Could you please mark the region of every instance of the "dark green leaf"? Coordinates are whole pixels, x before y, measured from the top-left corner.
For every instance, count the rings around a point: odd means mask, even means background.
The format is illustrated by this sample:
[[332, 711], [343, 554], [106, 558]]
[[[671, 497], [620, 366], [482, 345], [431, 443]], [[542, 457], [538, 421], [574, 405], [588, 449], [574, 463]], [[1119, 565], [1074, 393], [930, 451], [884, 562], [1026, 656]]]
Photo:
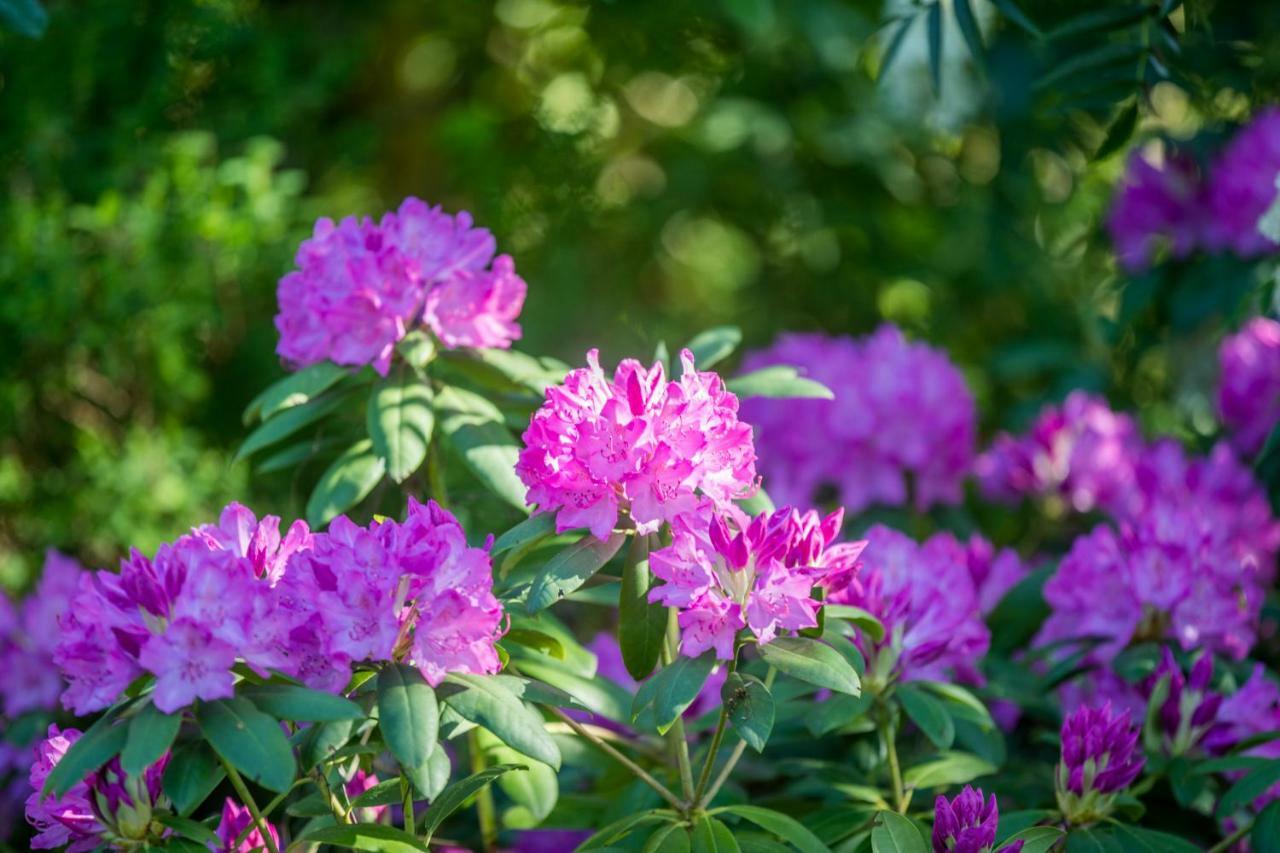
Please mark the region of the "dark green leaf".
[[224, 849], [224, 845], [213, 830], [201, 823], [184, 817], [163, 812], [156, 812], [152, 815], [158, 823], [173, 830], [181, 836], [200, 842], [214, 845], [210, 847], [202, 847], [201, 850], [218, 849]]
[[816, 738], [853, 722], [863, 716], [873, 703], [874, 699], [870, 694], [855, 696], [839, 694], [832, 696], [821, 702], [817, 702], [805, 713], [804, 720], [806, 725]]
[[526, 611], [532, 614], [551, 606], [578, 588], [616, 555], [626, 540], [625, 532], [616, 531], [604, 543], [588, 533], [582, 539], [553, 556], [534, 579], [526, 600]]
[[982, 66], [984, 58], [984, 47], [981, 32], [973, 12], [970, 0], [954, 0], [954, 14], [960, 31], [976, 65]]
[[494, 556], [534, 543], [553, 534], [556, 527], [556, 513], [544, 513], [533, 515], [508, 530], [497, 538], [490, 552]]
[[486, 399], [472, 392], [452, 386], [444, 386], [438, 393], [435, 400], [440, 434], [482, 484], [512, 506], [526, 511], [525, 487], [515, 472], [520, 446], [506, 426], [501, 411]]
[[336, 411], [345, 402], [345, 396], [341, 394], [333, 394], [293, 407], [281, 411], [255, 429], [245, 440], [238, 449], [232, 461], [237, 461], [293, 435], [302, 429], [313, 424]]
[[890, 811], [883, 811], [877, 814], [876, 823], [871, 833], [872, 853], [929, 853], [929, 848], [916, 825], [906, 817]]
[[266, 474], [295, 467], [321, 453], [335, 448], [345, 442], [341, 439], [335, 437], [321, 438], [317, 436], [293, 443], [263, 458], [253, 469], [258, 474]]
[[541, 715], [527, 706], [497, 680], [489, 677], [461, 674], [448, 676], [448, 683], [463, 687], [462, 691], [446, 695], [444, 702], [463, 718], [486, 728], [506, 744], [524, 755], [559, 769], [560, 753], [547, 731]]
[[651, 581], [648, 560], [648, 537], [636, 534], [622, 569], [622, 579], [619, 603], [619, 617], [618, 636], [623, 660], [629, 674], [637, 681], [647, 678], [656, 665], [662, 648], [668, 620], [667, 611], [661, 604], [649, 602], [648, 597]]
[[343, 848], [381, 853], [425, 853], [429, 848], [413, 836], [398, 828], [380, 824], [345, 824], [314, 829], [296, 839], [295, 844], [330, 845]]
[[1280, 800], [1272, 800], [1260, 813], [1255, 820], [1249, 837], [1253, 848], [1253, 853], [1280, 853]]
[[402, 363], [395, 366], [388, 375], [373, 387], [367, 407], [367, 428], [374, 452], [384, 461], [388, 475], [397, 483], [402, 483], [419, 468], [425, 459], [434, 428], [435, 417], [431, 387], [407, 364]]
[[694, 822], [691, 843], [691, 850], [695, 853], [739, 853], [740, 849], [731, 832], [724, 823], [713, 817], [704, 814]]
[[0, 18], [8, 28], [28, 38], [41, 38], [48, 24], [48, 14], [38, 0], [0, 0]]
[[350, 738], [354, 727], [353, 720], [341, 720], [333, 722], [315, 725], [306, 730], [301, 743], [300, 755], [304, 769], [308, 769], [332, 757], [337, 751], [345, 746]]
[[308, 521], [314, 527], [319, 527], [357, 504], [367, 496], [381, 479], [385, 471], [385, 462], [373, 452], [371, 442], [363, 438], [337, 458], [324, 472], [315, 486], [308, 500], [306, 511]]
[[431, 802], [439, 795], [448, 784], [452, 768], [449, 758], [444, 749], [438, 747], [431, 755], [424, 766], [415, 768], [402, 768], [405, 777], [409, 779], [414, 788], [426, 799]]
[[363, 792], [350, 802], [353, 809], [398, 804], [402, 802], [402, 781], [400, 777], [395, 777], [378, 783]]
[[942, 89], [943, 38], [942, 19], [942, 0], [935, 0], [928, 8], [927, 15], [928, 59], [934, 92], [936, 96], [940, 96]]
[[565, 656], [565, 650], [558, 639], [542, 632], [528, 629], [512, 629], [504, 635], [502, 642], [504, 646], [518, 645], [541, 652], [555, 658], [563, 660]]
[[1075, 16], [1050, 30], [1045, 36], [1049, 41], [1062, 40], [1094, 32], [1114, 33], [1144, 19], [1155, 10], [1150, 4], [1135, 4], [1133, 5], [1101, 9]]
[[992, 0], [993, 5], [1010, 21], [1021, 28], [1029, 34], [1037, 38], [1042, 38], [1043, 34], [1037, 26], [1025, 14], [1014, 0]]
[[193, 741], [179, 746], [175, 749], [162, 777], [162, 790], [180, 815], [187, 816], [200, 806], [225, 777], [225, 772], [214, 754], [203, 741]]
[[913, 682], [913, 686], [925, 689], [942, 699], [949, 713], [952, 717], [969, 721], [983, 730], [992, 730], [996, 727], [988, 709], [975, 695], [965, 688], [950, 683], [929, 681]]
[[839, 652], [827, 645], [812, 639], [798, 637], [792, 638], [782, 637], [760, 647], [760, 653], [763, 659], [781, 672], [811, 684], [855, 696], [861, 693], [860, 681], [854, 668]]
[[1217, 816], [1221, 819], [1229, 818], [1265, 793], [1271, 786], [1280, 782], [1280, 759], [1274, 759], [1248, 773], [1228, 789], [1219, 802], [1216, 810]]
[[657, 682], [653, 696], [653, 706], [655, 714], [655, 722], [659, 732], [665, 733], [675, 721], [697, 698], [716, 663], [714, 655], [707, 653], [693, 659], [682, 655], [656, 675]]
[[898, 687], [897, 695], [907, 715], [940, 751], [949, 749], [954, 741], [955, 729], [952, 719], [940, 702], [925, 692], [909, 684], [903, 684]]
[[902, 19], [887, 46], [877, 72], [877, 81], [884, 80], [905, 41], [906, 35], [916, 18], [908, 16]]
[[1064, 837], [1064, 832], [1061, 828], [1054, 826], [1039, 826], [1022, 830], [1011, 837], [1005, 843], [1023, 842], [1021, 853], [1047, 853]]
[[1011, 838], [1028, 829], [1035, 828], [1036, 825], [1049, 821], [1055, 817], [1056, 812], [1045, 809], [1030, 809], [1000, 813], [997, 827], [996, 844], [998, 848]]
[[742, 342], [742, 333], [739, 328], [732, 326], [722, 326], [705, 330], [694, 337], [687, 346], [694, 357], [696, 368], [706, 371], [733, 353]]
[[282, 720], [314, 722], [329, 722], [341, 720], [356, 720], [365, 717], [363, 709], [355, 703], [341, 696], [296, 685], [284, 684], [263, 684], [244, 688], [243, 694], [262, 710]]
[[471, 796], [505, 773], [515, 771], [522, 772], [526, 771], [526, 766], [508, 764], [491, 766], [446, 787], [434, 801], [424, 817], [420, 833], [427, 842], [445, 819], [464, 804]]
[[228, 763], [265, 788], [279, 792], [287, 791], [295, 779], [297, 768], [292, 748], [278, 721], [257, 709], [249, 700], [241, 697], [202, 702], [196, 709], [196, 718], [204, 735], [216, 752]]
[[49, 774], [42, 789], [42, 795], [60, 796], [87, 776], [119, 754], [125, 746], [127, 737], [127, 726], [114, 724], [119, 711], [109, 711], [85, 731], [77, 741], [73, 743]]
[[750, 675], [743, 675], [735, 672], [728, 676], [721, 690], [722, 701], [733, 729], [747, 744], [758, 752], [762, 752], [772, 730], [775, 714], [774, 701], [768, 689], [761, 681]]
[[713, 814], [731, 814], [748, 821], [770, 832], [796, 847], [802, 853], [827, 853], [828, 849], [823, 842], [800, 822], [789, 816], [772, 810], [750, 805], [734, 805], [715, 810]]
[[996, 768], [990, 763], [969, 753], [951, 752], [908, 769], [904, 774], [904, 781], [913, 788], [924, 789], [965, 784], [975, 779], [995, 772]]
[[1145, 49], [1142, 45], [1124, 42], [1106, 44], [1076, 54], [1056, 65], [1054, 69], [1036, 81], [1032, 88], [1041, 91], [1053, 90], [1056, 85], [1072, 76], [1120, 62], [1126, 62], [1136, 59]]
[[580, 851], [596, 850], [609, 848], [613, 843], [624, 838], [637, 828], [649, 824], [679, 820], [675, 812], [667, 809], [652, 809], [628, 815], [602, 828], [576, 848]]
[[262, 391], [248, 404], [243, 414], [243, 422], [247, 425], [257, 420], [267, 420], [280, 411], [308, 403], [352, 372], [348, 369], [329, 362], [321, 362], [301, 369], [278, 381]]
[[121, 765], [126, 774], [137, 775], [143, 772], [146, 768], [160, 759], [173, 743], [181, 726], [181, 716], [177, 714], [166, 714], [149, 704], [129, 721], [127, 738], [121, 756]]
[[394, 663], [379, 671], [377, 682], [377, 699], [380, 730], [389, 749], [403, 767], [423, 767], [436, 747], [439, 723], [439, 711], [435, 693], [417, 668], [406, 664]]
[[770, 398], [805, 398], [834, 399], [834, 394], [830, 389], [818, 382], [799, 376], [797, 369], [790, 366], [776, 365], [734, 377], [726, 381], [726, 388], [741, 398], [761, 397]]
[[1049, 565], [1030, 573], [1005, 594], [989, 615], [987, 621], [992, 633], [991, 653], [1007, 655], [1024, 646], [1039, 629], [1050, 612], [1043, 596], [1043, 586], [1057, 566]]
[[828, 618], [847, 620], [857, 626], [873, 643], [879, 643], [884, 639], [885, 629], [879, 619], [864, 609], [854, 606], [835, 604], [826, 604], [823, 608]]
[[688, 832], [683, 825], [672, 824], [657, 828], [646, 842], [642, 853], [690, 853], [691, 843]]
[[1108, 128], [1106, 136], [1094, 155], [1094, 160], [1101, 160], [1118, 151], [1127, 144], [1136, 129], [1139, 115], [1138, 100], [1134, 99], [1121, 109]]

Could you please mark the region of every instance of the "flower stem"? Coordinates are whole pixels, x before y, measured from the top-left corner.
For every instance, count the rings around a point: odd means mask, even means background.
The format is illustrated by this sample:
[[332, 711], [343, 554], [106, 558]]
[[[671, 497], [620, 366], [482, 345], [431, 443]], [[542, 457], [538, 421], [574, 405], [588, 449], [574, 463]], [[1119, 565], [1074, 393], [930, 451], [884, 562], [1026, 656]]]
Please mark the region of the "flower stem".
[[[498, 832], [495, 803], [491, 788], [486, 785], [478, 792], [476, 802], [477, 817], [480, 827], [483, 848], [487, 851], [496, 851]], [[468, 746], [472, 774], [479, 773], [485, 769], [485, 759], [480, 747], [476, 730], [472, 729], [468, 734]]]
[[1251, 822], [1238, 828], [1212, 847], [1208, 849], [1208, 853], [1224, 853], [1253, 829], [1253, 823]]
[[218, 756], [233, 787], [243, 804], [247, 807], [269, 853], [279, 853], [278, 849], [270, 830], [248, 788], [238, 771], [222, 756]]
[[[728, 721], [728, 706], [723, 704], [709, 749], [697, 784], [692, 802], [695, 808], [705, 805], [704, 797], [719, 750], [722, 744], [724, 734]], [[736, 671], [738, 650], [735, 646], [734, 656], [730, 661], [727, 668], [727, 675], [731, 675]]]
[[[678, 715], [667, 733], [671, 748], [675, 755], [681, 781], [682, 794], [687, 805], [692, 805], [695, 798], [695, 791], [687, 739], [682, 716]], [[668, 625], [662, 653], [663, 666], [668, 666], [676, 658], [679, 642], [679, 628], [677, 620], [677, 611], [672, 607], [668, 611]]]
[[401, 790], [403, 805], [403, 827], [406, 833], [416, 836], [416, 818], [414, 810], [414, 803], [412, 787], [408, 779], [403, 776], [401, 778]]
[[878, 716], [877, 727], [881, 738], [885, 746], [892, 788], [894, 810], [901, 814], [905, 814], [909, 801], [904, 792], [904, 788], [900, 765], [896, 747], [896, 737], [887, 707]]
[[[704, 805], [713, 802], [719, 791], [727, 781], [736, 765], [744, 754], [747, 745], [745, 741], [740, 739], [714, 782], [703, 799]], [[776, 678], [776, 671], [771, 665], [767, 671], [764, 683], [766, 689], [771, 688]]]
[[577, 734], [590, 742], [603, 752], [621, 764], [678, 810], [683, 811], [686, 804], [682, 802], [665, 786], [637, 764], [603, 739], [558, 708], [550, 707], [553, 714], [563, 721]]

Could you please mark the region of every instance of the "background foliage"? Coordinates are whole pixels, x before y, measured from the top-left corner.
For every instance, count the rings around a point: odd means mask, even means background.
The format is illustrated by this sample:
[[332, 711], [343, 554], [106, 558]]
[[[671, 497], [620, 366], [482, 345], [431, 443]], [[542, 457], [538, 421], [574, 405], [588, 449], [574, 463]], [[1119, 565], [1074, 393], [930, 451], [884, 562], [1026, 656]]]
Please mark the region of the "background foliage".
[[1213, 138], [1280, 90], [1280, 23], [1264, 4], [1036, 2], [1024, 22], [1004, 3], [906, 3], [746, 0], [584, 4], [529, 0], [482, 3], [108, 2], [52, 3], [42, 38], [0, 33], [0, 430], [0, 583], [22, 588], [49, 544], [106, 566], [127, 540], [146, 550], [235, 497], [287, 517], [300, 514], [307, 490], [287, 475], [256, 477], [230, 457], [245, 432], [238, 416], [252, 394], [282, 372], [273, 354], [274, 285], [316, 215], [377, 214], [409, 193], [471, 212], [494, 230], [530, 284], [527, 349], [578, 362], [589, 343], [604, 342], [606, 362], [726, 321], [744, 327], [748, 345], [764, 344], [781, 328], [863, 333], [887, 318], [947, 348], [966, 369], [988, 427], [1021, 425], [1042, 401], [1079, 385], [1108, 391], [1119, 404], [1138, 404], [1149, 425], [1191, 436], [1208, 430], [1214, 315], [1239, 316], [1240, 273], [1225, 260], [1195, 259], [1126, 290], [1097, 227], [1128, 146], [1161, 136]]

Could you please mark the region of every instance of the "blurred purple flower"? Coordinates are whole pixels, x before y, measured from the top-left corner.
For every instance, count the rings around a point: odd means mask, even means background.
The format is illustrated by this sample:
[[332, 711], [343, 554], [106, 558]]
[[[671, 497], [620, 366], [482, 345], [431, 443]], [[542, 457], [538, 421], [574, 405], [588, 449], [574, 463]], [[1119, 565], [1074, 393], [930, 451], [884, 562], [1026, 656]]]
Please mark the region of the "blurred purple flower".
[[1157, 164], [1139, 151], [1134, 151], [1128, 161], [1125, 176], [1113, 200], [1106, 224], [1120, 265], [1131, 274], [1147, 269], [1160, 246], [1167, 246], [1174, 258], [1186, 258], [1197, 246], [1201, 238], [1203, 199], [1197, 165], [1191, 157], [1176, 151], [1170, 152]]
[[1272, 107], [1261, 112], [1221, 150], [1209, 173], [1205, 242], [1210, 250], [1230, 249], [1243, 258], [1253, 257], [1274, 251], [1277, 245], [1259, 231], [1259, 223], [1277, 198], [1276, 178], [1280, 171], [1280, 108]]
[[1264, 317], [1254, 317], [1237, 334], [1226, 337], [1219, 350], [1220, 375], [1217, 400], [1219, 415], [1230, 434], [1231, 445], [1243, 456], [1250, 456], [1259, 451], [1273, 428], [1280, 420], [1280, 322]]

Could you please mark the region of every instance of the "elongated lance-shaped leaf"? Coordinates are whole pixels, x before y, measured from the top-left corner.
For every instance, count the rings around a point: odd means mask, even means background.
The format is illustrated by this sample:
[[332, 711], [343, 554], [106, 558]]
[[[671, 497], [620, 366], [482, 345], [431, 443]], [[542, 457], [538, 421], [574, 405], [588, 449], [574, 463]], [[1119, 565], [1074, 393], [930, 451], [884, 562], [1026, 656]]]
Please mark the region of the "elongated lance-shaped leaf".
[[751, 747], [758, 752], [762, 751], [771, 733], [775, 716], [774, 701], [767, 687], [753, 676], [733, 673], [727, 677], [721, 691], [722, 702], [734, 731]]
[[526, 610], [532, 614], [549, 607], [577, 589], [615, 556], [626, 540], [626, 534], [618, 530], [603, 542], [589, 534], [552, 557], [535, 578], [530, 588], [526, 602]]
[[861, 686], [857, 673], [852, 664], [836, 650], [816, 640], [800, 637], [782, 637], [760, 647], [760, 653], [766, 662], [786, 674], [811, 684], [851, 695], [861, 695]]
[[485, 727], [504, 743], [523, 754], [559, 770], [561, 758], [559, 750], [546, 730], [542, 716], [526, 704], [495, 678], [464, 674], [449, 675], [446, 683], [461, 690], [444, 694], [444, 702], [465, 719]]
[[421, 829], [421, 837], [428, 841], [443, 822], [473, 795], [505, 773], [526, 771], [525, 765], [506, 764], [492, 766], [447, 786], [436, 799], [424, 817]]
[[181, 717], [177, 714], [166, 714], [149, 704], [129, 721], [127, 740], [121, 754], [121, 768], [129, 775], [139, 775], [149, 766], [159, 760], [170, 748], [181, 726]]
[[48, 775], [42, 789], [42, 795], [61, 796], [91, 773], [119, 754], [125, 746], [127, 738], [127, 726], [115, 724], [121, 710], [117, 708], [103, 715], [73, 743]]
[[375, 453], [385, 462], [388, 475], [397, 483], [402, 483], [417, 470], [425, 460], [434, 429], [435, 416], [431, 386], [409, 365], [403, 362], [396, 365], [385, 378], [375, 385], [370, 395], [367, 410], [367, 429]]
[[648, 537], [636, 533], [622, 568], [622, 580], [619, 604], [619, 643], [624, 663], [629, 673], [637, 682], [647, 678], [657, 664], [665, 637], [668, 619], [666, 610], [662, 605], [648, 601], [652, 581], [648, 561]]
[[363, 439], [352, 446], [335, 460], [323, 474], [314, 488], [308, 501], [306, 510], [307, 518], [313, 527], [321, 526], [357, 504], [369, 494], [381, 479], [385, 471], [385, 462], [373, 452], [371, 442], [367, 439]]
[[232, 766], [265, 788], [279, 792], [288, 791], [296, 775], [296, 763], [292, 747], [277, 720], [259, 710], [245, 697], [225, 699], [203, 702], [197, 707], [196, 718], [204, 735], [216, 752]]
[[445, 386], [436, 394], [437, 431], [482, 484], [512, 506], [527, 512], [525, 497], [526, 489], [515, 472], [520, 446], [507, 427], [501, 411], [488, 400], [472, 392], [452, 386]]
[[417, 668], [403, 663], [393, 663], [378, 673], [377, 696], [380, 728], [387, 746], [403, 767], [417, 768], [425, 765], [437, 744], [439, 713], [436, 695]]

